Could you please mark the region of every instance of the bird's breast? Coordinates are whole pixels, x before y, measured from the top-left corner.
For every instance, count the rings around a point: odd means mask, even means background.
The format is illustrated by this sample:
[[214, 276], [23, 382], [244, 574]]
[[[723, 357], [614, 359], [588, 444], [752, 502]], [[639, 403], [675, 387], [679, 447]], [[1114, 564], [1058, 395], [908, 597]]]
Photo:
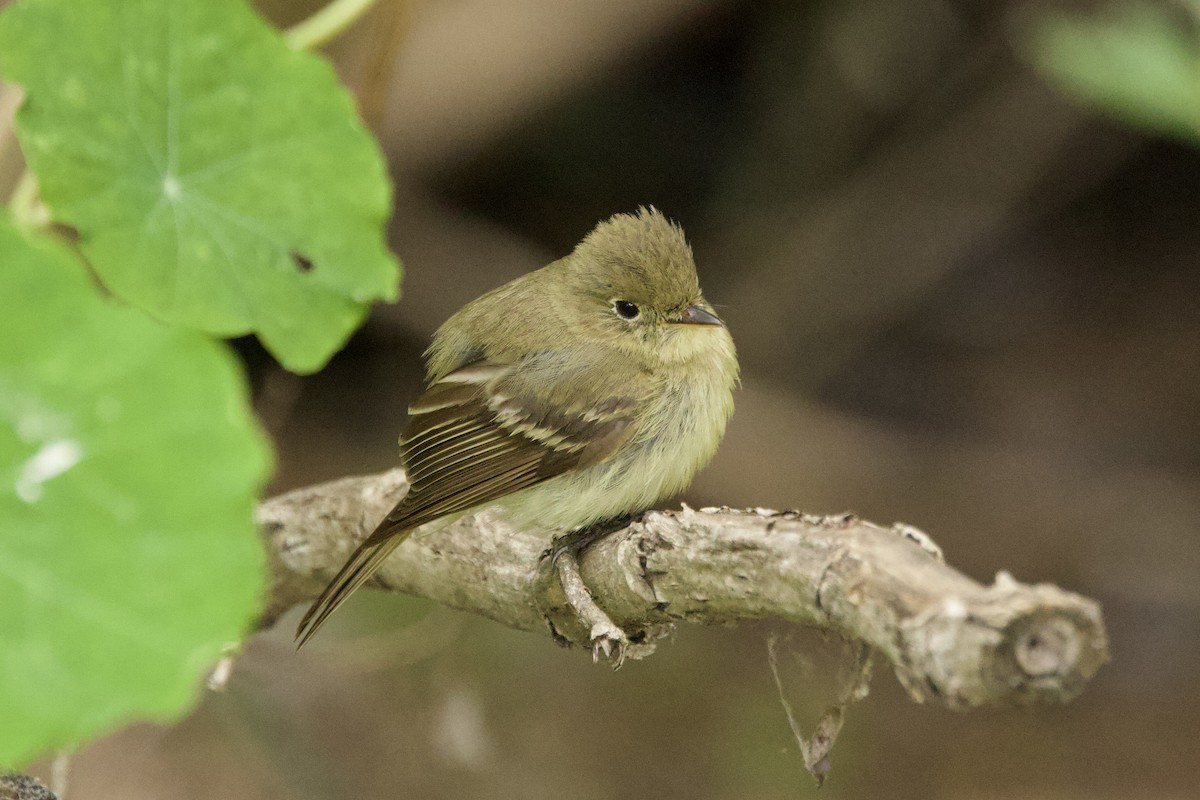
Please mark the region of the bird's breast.
[[518, 522], [545, 528], [571, 529], [642, 510], [686, 487], [696, 472], [713, 457], [733, 408], [732, 391], [736, 378], [736, 364], [715, 363], [712, 368], [697, 371], [674, 368], [664, 372], [639, 417], [636, 433], [607, 460], [579, 471], [558, 476], [505, 502]]

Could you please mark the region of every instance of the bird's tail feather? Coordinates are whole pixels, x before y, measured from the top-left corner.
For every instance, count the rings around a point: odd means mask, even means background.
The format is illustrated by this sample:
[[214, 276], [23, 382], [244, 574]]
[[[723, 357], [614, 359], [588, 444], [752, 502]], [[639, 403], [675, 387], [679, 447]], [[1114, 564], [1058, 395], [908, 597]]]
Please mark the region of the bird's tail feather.
[[412, 528], [393, 533], [385, 538], [373, 535], [361, 544], [335, 577], [308, 610], [299, 624], [295, 635], [298, 650], [309, 640], [338, 606], [373, 575], [390, 553], [412, 533]]

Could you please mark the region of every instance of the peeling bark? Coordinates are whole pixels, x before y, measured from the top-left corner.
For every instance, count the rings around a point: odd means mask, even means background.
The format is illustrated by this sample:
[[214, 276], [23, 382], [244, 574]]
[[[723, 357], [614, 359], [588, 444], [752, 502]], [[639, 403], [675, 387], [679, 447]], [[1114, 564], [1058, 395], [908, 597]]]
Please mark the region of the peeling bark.
[[[915, 701], [935, 701], [952, 708], [1070, 701], [1108, 658], [1107, 641], [1098, 603], [1048, 584], [1024, 585], [1002, 571], [991, 586], [983, 586], [944, 564], [936, 544], [908, 524], [884, 527], [849, 516], [820, 517], [761, 509], [687, 509], [653, 512], [591, 546], [579, 559], [579, 573], [604, 614], [626, 633], [625, 658], [643, 658], [679, 621], [713, 624], [745, 619], [780, 619], [829, 629], [869, 645], [886, 659]], [[556, 567], [543, 557], [550, 540], [549, 532], [515, 531], [486, 510], [432, 534], [415, 536], [398, 548], [371, 582], [374, 587], [414, 594], [524, 630], [550, 635], [561, 642], [590, 646], [598, 618], [574, 609], [588, 606], [575, 596], [569, 603]], [[407, 489], [402, 469], [371, 476], [348, 478], [298, 490], [262, 503], [256, 516], [270, 558], [273, 586], [262, 624], [267, 625], [294, 605], [313, 600], [356, 545]]]

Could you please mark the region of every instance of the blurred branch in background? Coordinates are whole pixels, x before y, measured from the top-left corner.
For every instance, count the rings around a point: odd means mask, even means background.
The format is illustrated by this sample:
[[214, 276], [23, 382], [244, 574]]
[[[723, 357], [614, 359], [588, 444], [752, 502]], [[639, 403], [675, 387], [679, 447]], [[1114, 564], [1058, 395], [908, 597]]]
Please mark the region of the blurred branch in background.
[[[1002, 573], [986, 588], [942, 563], [938, 549], [922, 533], [902, 524], [888, 529], [851, 517], [816, 517], [763, 510], [685, 509], [681, 512], [654, 512], [587, 549], [581, 560], [582, 576], [599, 604], [628, 635], [634, 657], [644, 656], [681, 621], [714, 624], [743, 619], [780, 619], [834, 630], [883, 654], [914, 700], [937, 702], [952, 708], [1070, 701], [1109, 657], [1104, 629], [1097, 603], [1049, 585], [1027, 586]], [[485, 511], [437, 532], [411, 539], [387, 561], [371, 585], [421, 596], [527, 631], [549, 634], [562, 643], [591, 644], [593, 626], [572, 615], [545, 551], [548, 535], [513, 530]], [[354, 547], [407, 488], [402, 469], [374, 476], [344, 479], [294, 491], [263, 503], [256, 516], [269, 555], [274, 584], [264, 622], [271, 623], [294, 605], [314, 599]]]
[[[552, 0], [533, 0], [515, 5], [474, 0], [468, 2], [419, 4], [413, 14], [419, 17], [392, 65], [390, 99], [380, 132], [394, 174], [400, 176], [414, 169], [423, 172], [461, 162], [554, 101], [601, 77], [607, 68], [624, 62], [674, 31], [730, 3], [726, 0], [662, 0], [654, 3], [620, 0], [599, 4], [566, 4]], [[338, 42], [339, 47], [354, 49], [357, 36], [370, 36], [370, 31], [358, 29]], [[391, 1], [376, 10], [382, 14]]]

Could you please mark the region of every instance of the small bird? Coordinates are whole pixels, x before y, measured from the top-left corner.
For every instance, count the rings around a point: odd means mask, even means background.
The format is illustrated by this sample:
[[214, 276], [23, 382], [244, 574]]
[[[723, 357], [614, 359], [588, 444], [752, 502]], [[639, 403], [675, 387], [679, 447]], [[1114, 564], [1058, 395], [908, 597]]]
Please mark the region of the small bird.
[[439, 328], [427, 353], [427, 387], [411, 406], [400, 444], [410, 490], [354, 552], [301, 621], [295, 635], [301, 647], [337, 607], [378, 569], [386, 557], [419, 527], [435, 521], [448, 522], [474, 510], [497, 505], [512, 524], [568, 532], [621, 519], [683, 489], [716, 450], [732, 411], [738, 364], [731, 335], [701, 294], [692, 253], [681, 229], [653, 208], [640, 208], [636, 214], [618, 214], [599, 224], [568, 256], [514, 280], [467, 304]]

